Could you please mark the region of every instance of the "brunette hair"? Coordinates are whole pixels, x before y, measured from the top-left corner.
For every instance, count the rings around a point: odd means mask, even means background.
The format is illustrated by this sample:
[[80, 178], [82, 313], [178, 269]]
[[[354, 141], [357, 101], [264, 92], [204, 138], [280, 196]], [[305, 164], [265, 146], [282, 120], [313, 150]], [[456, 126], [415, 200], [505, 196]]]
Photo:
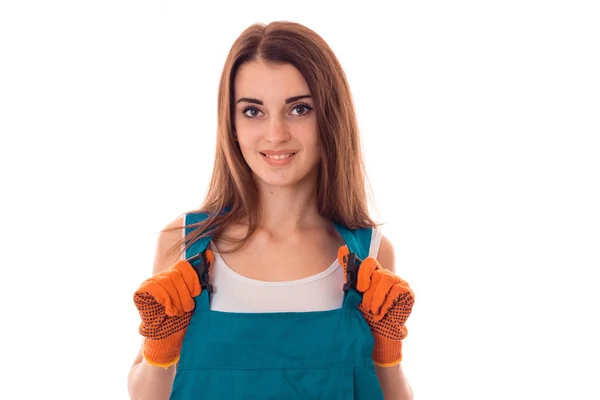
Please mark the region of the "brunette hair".
[[267, 24], [255, 24], [245, 29], [233, 44], [228, 55], [221, 75], [218, 96], [218, 120], [216, 150], [212, 177], [204, 203], [199, 209], [191, 211], [208, 213], [209, 218], [198, 224], [190, 225], [198, 228], [179, 241], [174, 248], [186, 242], [186, 248], [198, 239], [209, 234], [218, 237], [229, 223], [242, 221], [248, 225], [247, 235], [237, 242], [235, 249], [239, 249], [257, 228], [261, 217], [258, 201], [258, 193], [249, 167], [245, 161], [234, 135], [234, 105], [233, 82], [239, 67], [244, 63], [257, 60], [272, 63], [285, 63], [293, 65], [301, 74], [309, 87], [313, 100], [321, 146], [321, 155], [318, 169], [317, 198], [318, 210], [322, 216], [352, 229], [376, 226], [369, 216], [365, 183], [365, 174], [357, 123], [351, 92], [344, 72], [334, 53], [321, 36], [301, 24], [285, 21], [278, 21]]

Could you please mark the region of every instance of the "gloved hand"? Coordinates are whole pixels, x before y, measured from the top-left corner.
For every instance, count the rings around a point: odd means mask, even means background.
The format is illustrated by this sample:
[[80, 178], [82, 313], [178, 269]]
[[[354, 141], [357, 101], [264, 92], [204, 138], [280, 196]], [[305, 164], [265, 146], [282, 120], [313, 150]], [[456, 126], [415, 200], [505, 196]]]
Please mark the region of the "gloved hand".
[[[178, 363], [184, 336], [192, 316], [195, 306], [194, 297], [198, 296], [202, 290], [198, 274], [190, 263], [185, 260], [180, 260], [174, 264], [167, 270], [157, 274], [143, 282], [134, 295], [134, 301], [142, 320], [138, 331], [144, 337], [143, 356], [150, 364], [165, 368]], [[212, 265], [214, 258], [212, 251], [206, 250], [206, 257], [208, 266]]]
[[[414, 302], [414, 294], [407, 283], [394, 273], [381, 267], [378, 261], [371, 257], [367, 257], [359, 267], [356, 285], [356, 290], [364, 294], [362, 300], [358, 307], [371, 329], [375, 342], [373, 353], [373, 362], [379, 366], [391, 366], [399, 363], [402, 359], [402, 341], [407, 335], [407, 329], [405, 323], [411, 312]], [[341, 246], [338, 253], [338, 260], [346, 272], [349, 252], [348, 246]]]

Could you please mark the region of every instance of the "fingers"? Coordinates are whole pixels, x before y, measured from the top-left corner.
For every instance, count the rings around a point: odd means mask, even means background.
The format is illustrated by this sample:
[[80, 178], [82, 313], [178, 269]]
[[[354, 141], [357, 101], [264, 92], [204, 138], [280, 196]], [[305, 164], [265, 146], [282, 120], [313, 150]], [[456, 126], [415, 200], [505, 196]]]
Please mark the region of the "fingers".
[[378, 261], [372, 257], [367, 257], [360, 266], [358, 274], [357, 283], [357, 290], [360, 292], [364, 292], [368, 290], [372, 283], [372, 277], [373, 273], [377, 270], [381, 270], [382, 268]]
[[175, 304], [173, 304], [173, 294], [168, 291], [167, 289], [169, 285], [165, 285], [163, 274], [157, 274], [151, 278], [147, 279], [136, 292], [136, 296], [143, 293], [147, 293], [153, 297], [158, 303], [165, 307], [165, 313], [168, 315], [177, 315], [177, 310]]
[[[146, 280], [135, 293], [148, 293], [154, 297], [158, 303], [165, 307], [165, 313], [169, 316], [180, 316], [187, 312], [192, 311], [195, 307], [194, 297], [199, 296], [202, 291], [199, 277], [197, 273], [190, 263], [186, 260], [180, 260], [167, 270], [157, 274]], [[212, 251], [208, 250], [205, 252], [209, 268], [214, 261], [214, 255]]]
[[138, 290], [137, 293], [148, 292], [156, 299], [156, 301], [165, 307], [165, 313], [169, 316], [179, 316], [194, 309], [195, 307], [194, 297], [199, 295], [201, 290], [199, 280], [197, 275], [193, 268], [187, 261], [181, 260], [166, 271], [157, 274], [146, 280]]
[[[173, 273], [167, 273], [163, 274], [161, 273], [154, 277], [155, 282], [162, 288], [164, 293], [169, 297], [165, 299], [168, 304], [164, 304], [165, 306], [165, 311], [168, 316], [181, 315], [183, 314], [183, 308], [180, 293], [181, 287], [178, 291], [177, 284], [172, 280]], [[161, 302], [158, 297], [157, 301]], [[178, 271], [176, 272], [180, 275]]]
[[[378, 262], [378, 261], [371, 257], [367, 257], [361, 264], [359, 268], [358, 273], [356, 287], [359, 292], [364, 292], [368, 289], [371, 284], [371, 276], [374, 271], [382, 268]], [[345, 279], [347, 278], [346, 272], [347, 270], [348, 256], [350, 255], [350, 251], [347, 245], [339, 247], [338, 254], [338, 260], [339, 264], [343, 266]]]
[[[363, 293], [361, 307], [369, 312], [374, 320], [379, 321], [383, 318], [390, 308], [404, 296], [404, 303], [409, 303], [412, 308], [413, 294], [407, 283], [394, 273], [383, 268], [375, 258], [371, 257], [367, 257], [360, 265], [358, 272], [356, 287], [358, 291]], [[347, 267], [348, 257], [350, 253], [348, 246], [341, 246], [338, 251], [338, 261], [343, 267], [346, 272]], [[403, 306], [405, 310], [407, 306]]]
[[396, 284], [397, 284], [401, 281], [399, 277], [394, 274], [390, 271], [384, 269], [374, 272], [373, 288], [372, 293], [373, 291], [371, 308], [374, 313], [378, 313], [380, 308], [388, 301], [392, 301], [392, 290]]
[[363, 307], [369, 311], [375, 321], [380, 321], [392, 307], [400, 308], [407, 319], [414, 303], [414, 294], [406, 282], [389, 270], [379, 269], [372, 273], [369, 288], [364, 292], [362, 303]]
[[157, 330], [166, 318], [165, 307], [157, 302], [155, 298], [149, 292], [136, 292], [134, 296], [134, 302], [139, 313], [142, 321], [139, 328], [139, 333], [147, 337], [152, 332]]
[[338, 263], [343, 266], [344, 272], [344, 278], [345, 284], [347, 281], [347, 273], [346, 275], [348, 257], [350, 253], [348, 246], [344, 245], [339, 248], [338, 253]]
[[414, 295], [410, 288], [400, 284], [395, 284], [390, 290], [388, 295], [380, 307], [374, 314], [374, 319], [378, 321], [385, 317], [388, 313], [393, 314], [394, 319], [399, 323], [404, 324], [410, 315], [414, 304]]
[[208, 249], [205, 250], [205, 255], [208, 262], [208, 267], [212, 266], [214, 262], [214, 255], [212, 250]]
[[197, 296], [200, 294], [201, 290], [198, 274], [196, 272], [189, 262], [185, 260], [179, 260], [172, 268], [178, 271], [181, 276], [188, 293], [192, 298]]
[[357, 285], [357, 290], [364, 293], [362, 303], [370, 309], [372, 308], [372, 303], [375, 301], [376, 289], [379, 285], [382, 275], [375, 272], [383, 270], [379, 263], [373, 257], [367, 257], [360, 266], [358, 274]]
[[[197, 284], [189, 277], [186, 278], [186, 264], [182, 265], [175, 265], [173, 269], [168, 276], [172, 284], [176, 291], [176, 295], [180, 303], [181, 307], [179, 315], [183, 315], [183, 312], [188, 312], [194, 309], [195, 305], [192, 295], [192, 291], [196, 285], [198, 286], [198, 294], [199, 292], [199, 283]], [[189, 267], [189, 263], [185, 262], [188, 265]]]

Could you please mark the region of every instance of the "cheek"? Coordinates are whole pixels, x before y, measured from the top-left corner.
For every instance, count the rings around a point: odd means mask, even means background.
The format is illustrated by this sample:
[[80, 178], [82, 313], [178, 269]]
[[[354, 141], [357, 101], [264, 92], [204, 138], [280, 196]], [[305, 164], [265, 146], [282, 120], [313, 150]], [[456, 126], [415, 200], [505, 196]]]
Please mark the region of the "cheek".
[[256, 146], [247, 137], [243, 137], [237, 140], [242, 154], [244, 158], [248, 163], [255, 153]]
[[310, 137], [307, 138], [307, 145], [311, 147], [312, 151], [316, 153], [316, 157], [320, 158], [321, 156], [321, 142], [319, 134], [316, 128], [315, 128], [314, 132], [311, 133]]
[[294, 127], [294, 136], [303, 142], [306, 147], [320, 147], [320, 137], [318, 132], [318, 128], [315, 120], [309, 120], [304, 122], [303, 122]]
[[241, 123], [236, 123], [236, 131], [237, 139], [241, 147], [254, 145], [260, 140], [261, 136], [261, 129], [259, 129], [258, 124], [249, 124], [245, 121]]

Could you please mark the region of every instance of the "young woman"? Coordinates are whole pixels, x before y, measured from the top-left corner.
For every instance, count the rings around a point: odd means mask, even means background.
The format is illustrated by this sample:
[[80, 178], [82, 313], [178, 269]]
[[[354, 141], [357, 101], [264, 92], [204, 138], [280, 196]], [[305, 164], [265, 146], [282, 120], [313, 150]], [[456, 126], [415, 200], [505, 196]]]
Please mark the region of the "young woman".
[[[287, 22], [274, 22], [268, 25], [255, 24], [244, 31], [232, 46], [221, 77], [218, 101], [219, 122], [214, 171], [204, 206], [171, 222], [159, 235], [152, 278], [145, 280], [133, 297], [142, 319], [140, 331], [145, 340], [128, 377], [131, 399], [365, 399], [412, 399], [412, 392], [401, 367], [401, 345], [407, 331], [405, 325], [415, 298], [407, 283], [394, 274], [394, 248], [368, 215], [358, 130], [349, 87], [337, 58], [321, 37], [303, 25]], [[172, 251], [183, 247], [181, 254]]]

